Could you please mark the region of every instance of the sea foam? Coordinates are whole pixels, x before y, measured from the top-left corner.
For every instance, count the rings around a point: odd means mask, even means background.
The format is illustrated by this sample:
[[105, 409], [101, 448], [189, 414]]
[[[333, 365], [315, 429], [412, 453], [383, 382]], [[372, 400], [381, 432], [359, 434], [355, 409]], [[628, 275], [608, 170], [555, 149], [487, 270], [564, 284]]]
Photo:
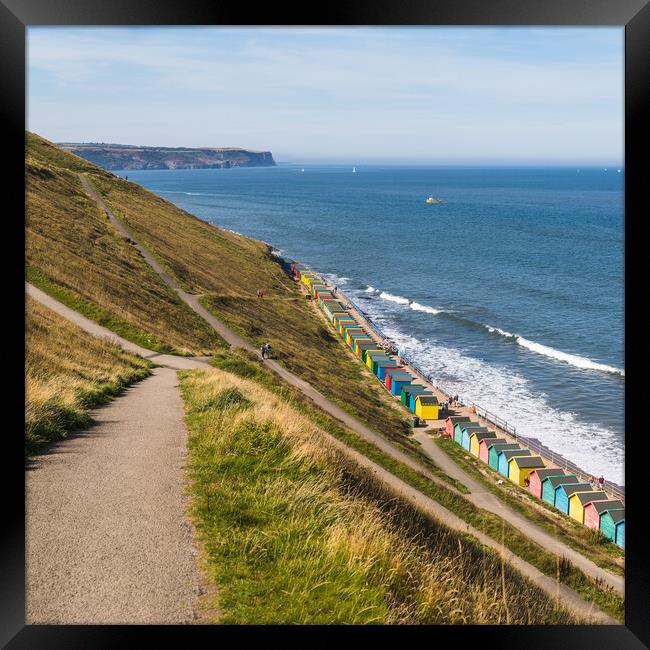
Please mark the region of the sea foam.
[[389, 292], [382, 291], [379, 296], [382, 299], [400, 304], [408, 305], [410, 301], [406, 298], [388, 293]]

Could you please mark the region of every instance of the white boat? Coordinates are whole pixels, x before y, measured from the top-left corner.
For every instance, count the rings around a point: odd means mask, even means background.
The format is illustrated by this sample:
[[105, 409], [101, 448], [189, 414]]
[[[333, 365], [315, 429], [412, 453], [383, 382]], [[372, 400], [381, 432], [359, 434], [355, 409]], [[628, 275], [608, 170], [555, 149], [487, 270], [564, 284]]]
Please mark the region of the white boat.
[[356, 167], [353, 167], [352, 172], [352, 173], [356, 173]]

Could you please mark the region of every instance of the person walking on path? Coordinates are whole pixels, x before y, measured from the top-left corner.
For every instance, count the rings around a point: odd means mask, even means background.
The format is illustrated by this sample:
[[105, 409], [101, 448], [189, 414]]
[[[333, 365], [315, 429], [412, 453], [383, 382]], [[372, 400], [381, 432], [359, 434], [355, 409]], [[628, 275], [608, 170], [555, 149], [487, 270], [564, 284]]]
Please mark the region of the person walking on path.
[[261, 351], [261, 355], [263, 361], [266, 357], [265, 358], [266, 352], [266, 344], [263, 344], [260, 349]]
[[598, 480], [598, 483], [600, 490], [604, 490], [604, 477], [601, 475]]

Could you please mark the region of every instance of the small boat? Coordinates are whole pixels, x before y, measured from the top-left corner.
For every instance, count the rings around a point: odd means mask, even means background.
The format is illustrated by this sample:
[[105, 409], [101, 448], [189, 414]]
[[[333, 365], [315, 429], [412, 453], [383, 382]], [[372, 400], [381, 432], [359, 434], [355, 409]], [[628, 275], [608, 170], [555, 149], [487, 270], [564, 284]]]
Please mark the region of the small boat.
[[306, 170], [303, 168], [302, 167], [301, 172], [304, 172]]
[[352, 173], [356, 173], [356, 167], [353, 167], [352, 172]]

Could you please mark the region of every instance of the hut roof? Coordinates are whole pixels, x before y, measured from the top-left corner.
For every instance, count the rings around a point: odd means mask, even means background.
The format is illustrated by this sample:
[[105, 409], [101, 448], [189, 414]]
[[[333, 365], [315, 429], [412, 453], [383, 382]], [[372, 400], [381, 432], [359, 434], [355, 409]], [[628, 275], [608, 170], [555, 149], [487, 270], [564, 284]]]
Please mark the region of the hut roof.
[[480, 430], [471, 430], [470, 437], [474, 436], [480, 441], [484, 439], [496, 438], [496, 434], [493, 432], [488, 430], [484, 431]]
[[580, 501], [583, 506], [590, 502], [597, 502], [604, 501], [607, 497], [602, 490], [593, 490], [588, 492], [578, 492], [573, 494], [571, 498], [575, 497]]
[[515, 463], [518, 467], [525, 468], [531, 468], [544, 467], [545, 465], [543, 459], [539, 456], [528, 456], [520, 457], [515, 456], [509, 459], [509, 461]]
[[388, 358], [390, 359], [384, 360], [380, 360], [377, 364], [381, 367], [397, 367], [397, 362], [393, 359]]
[[541, 468], [534, 470], [534, 472], [540, 480], [540, 481], [549, 476], [562, 476], [566, 475], [563, 469], [555, 468]]
[[455, 424], [455, 423], [460, 422], [466, 422], [470, 421], [470, 420], [469, 416], [448, 416], [445, 420], [450, 421]]
[[455, 423], [462, 429], [472, 430], [475, 429], [485, 429], [487, 428], [477, 422], [462, 422], [458, 423]]
[[510, 448], [517, 448], [517, 449], [521, 448], [518, 443], [506, 442], [508, 441], [499, 443], [495, 441], [488, 444], [488, 449], [494, 447], [497, 452], [503, 449]]
[[530, 450], [519, 448], [517, 449], [503, 449], [499, 451], [499, 455], [503, 455], [508, 460], [514, 456], [519, 455], [530, 456], [531, 454]]
[[484, 442], [488, 448], [496, 444], [508, 444], [506, 440], [501, 438], [493, 438], [487, 437], [489, 438], [483, 438], [478, 442]]
[[461, 425], [461, 430], [466, 431], [467, 431], [470, 436], [473, 432], [487, 432], [488, 430], [487, 428], [481, 425], [475, 426], [467, 426]]
[[613, 510], [624, 509], [623, 502], [619, 500], [615, 500], [607, 499], [609, 500], [594, 501], [592, 504], [597, 512], [601, 514], [607, 511]]
[[542, 481], [549, 481], [553, 488], [555, 488], [559, 485], [564, 484], [568, 484], [577, 482], [577, 476], [572, 474], [567, 474], [565, 475], [559, 475], [545, 477]]
[[616, 524], [621, 523], [619, 522], [625, 521], [625, 511], [623, 510], [613, 510], [609, 511], [609, 509], [607, 512], [612, 519], [615, 525]]
[[424, 395], [420, 394], [422, 395], [418, 395], [416, 399], [419, 400], [420, 403], [424, 405], [436, 405], [438, 404], [438, 400], [436, 396], [434, 395]]
[[593, 486], [589, 483], [570, 483], [568, 484], [561, 484], [562, 488], [568, 497], [577, 492], [586, 492], [593, 491]]

